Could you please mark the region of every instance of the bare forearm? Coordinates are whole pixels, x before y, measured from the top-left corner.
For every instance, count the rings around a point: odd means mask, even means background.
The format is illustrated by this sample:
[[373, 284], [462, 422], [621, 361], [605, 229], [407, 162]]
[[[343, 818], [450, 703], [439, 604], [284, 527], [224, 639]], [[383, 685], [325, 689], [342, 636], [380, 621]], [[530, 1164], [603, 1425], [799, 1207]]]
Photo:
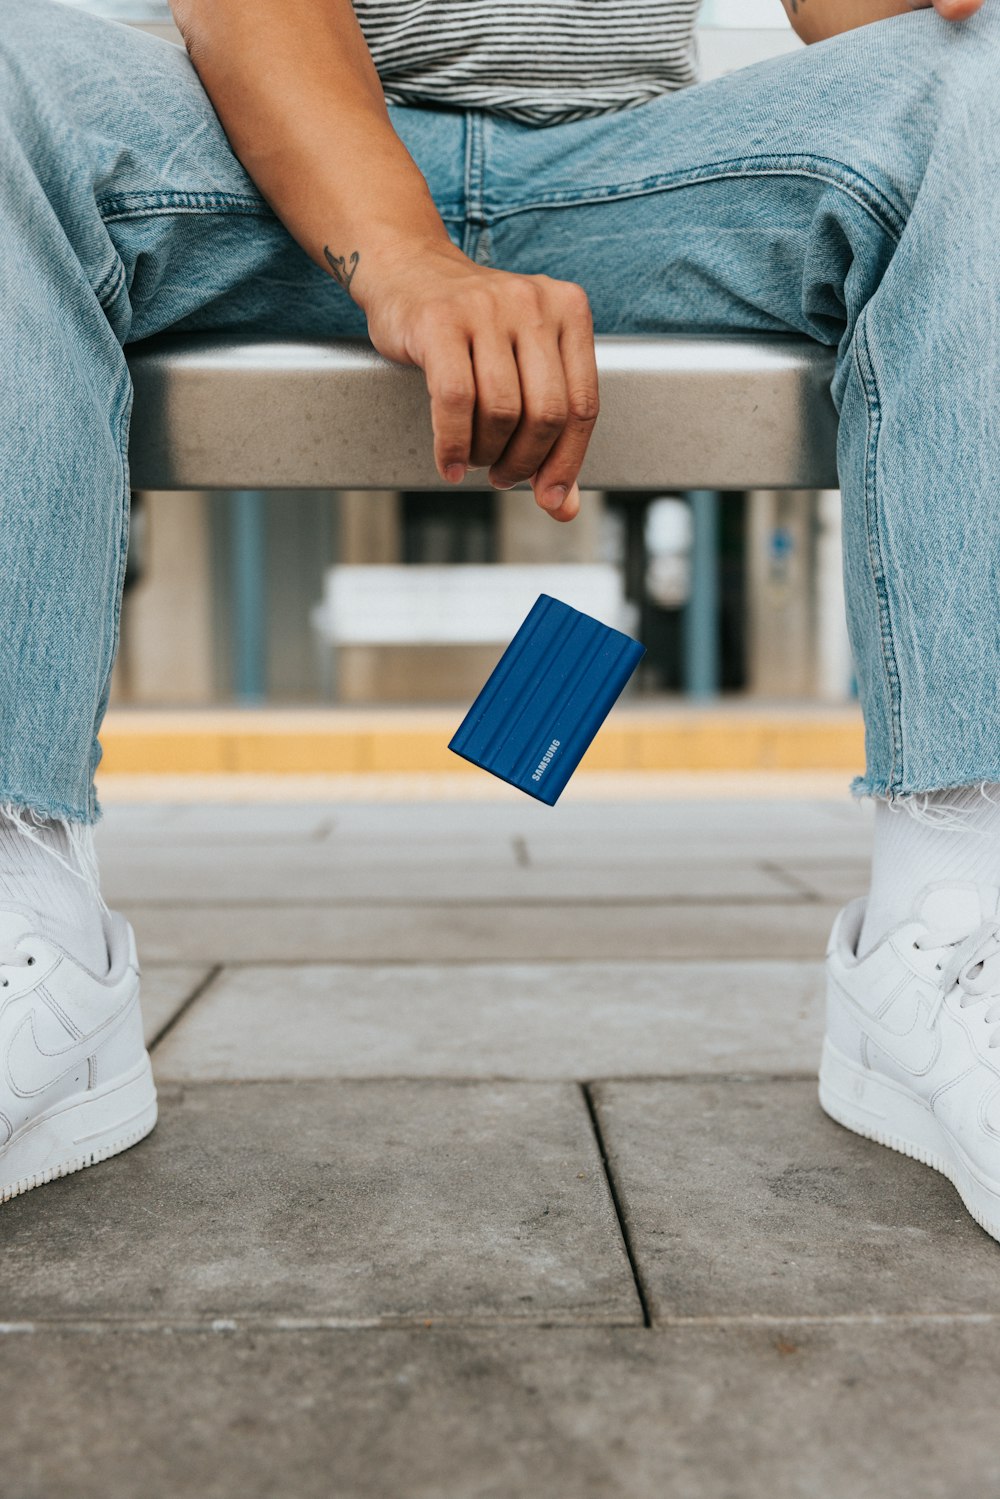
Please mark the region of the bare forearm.
[[558, 521], [572, 520], [580, 506], [578, 475], [597, 414], [598, 394], [592, 320], [584, 289], [543, 275], [521, 275], [474, 263], [452, 244], [420, 171], [392, 128], [384, 96], [350, 0], [170, 0], [198, 74], [237, 155], [282, 222], [315, 262], [344, 285], [365, 313], [370, 341], [385, 357], [421, 368], [429, 390], [437, 470], [448, 482], [460, 482], [468, 468], [485, 468], [498, 488], [530, 479], [538, 504]]
[[361, 303], [382, 269], [418, 245], [449, 252], [451, 247], [424, 180], [391, 126], [381, 87], [349, 0], [170, 0], [195, 67], [240, 161], [290, 232], [316, 262], [342, 282]]

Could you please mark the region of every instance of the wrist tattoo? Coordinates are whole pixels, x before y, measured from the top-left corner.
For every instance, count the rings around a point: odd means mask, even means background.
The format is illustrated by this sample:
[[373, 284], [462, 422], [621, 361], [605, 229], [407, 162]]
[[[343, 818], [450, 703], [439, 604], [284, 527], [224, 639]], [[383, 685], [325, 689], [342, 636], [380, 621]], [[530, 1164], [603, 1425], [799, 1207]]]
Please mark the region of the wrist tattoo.
[[345, 290], [349, 290], [351, 283], [359, 262], [359, 252], [355, 250], [349, 258], [342, 256], [334, 256], [328, 246], [324, 246], [324, 256], [335, 279]]

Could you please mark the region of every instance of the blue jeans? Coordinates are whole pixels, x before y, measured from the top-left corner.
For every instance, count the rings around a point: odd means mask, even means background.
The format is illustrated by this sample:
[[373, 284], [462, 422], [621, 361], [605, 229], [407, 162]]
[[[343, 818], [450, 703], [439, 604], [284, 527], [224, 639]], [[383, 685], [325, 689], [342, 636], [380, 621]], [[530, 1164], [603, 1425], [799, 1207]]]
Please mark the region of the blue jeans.
[[[1000, 409], [997, 368], [1000, 339], [1000, 3], [990, 0], [974, 20], [955, 26], [924, 10], [614, 116], [539, 129], [480, 114], [394, 108], [393, 123], [426, 177], [450, 233], [474, 258], [502, 267], [576, 280], [589, 291], [598, 331], [796, 331], [836, 347], [848, 615], [866, 726], [866, 772], [854, 789], [884, 797], [1000, 778]], [[82, 822], [96, 817], [93, 775], [116, 641], [127, 533], [129, 384], [122, 346], [166, 329], [225, 329], [334, 336], [364, 334], [364, 319], [342, 290], [289, 238], [240, 166], [183, 51], [45, 0], [3, 0], [0, 28], [0, 507], [0, 802]]]

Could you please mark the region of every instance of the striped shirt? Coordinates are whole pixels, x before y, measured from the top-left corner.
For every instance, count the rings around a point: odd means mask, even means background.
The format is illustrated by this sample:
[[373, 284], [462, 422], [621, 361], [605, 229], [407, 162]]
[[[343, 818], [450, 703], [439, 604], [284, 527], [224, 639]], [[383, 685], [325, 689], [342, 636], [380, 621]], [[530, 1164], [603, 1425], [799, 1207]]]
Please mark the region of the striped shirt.
[[693, 31], [699, 0], [354, 0], [355, 9], [389, 102], [479, 108], [530, 124], [573, 120], [635, 106], [696, 81], [696, 62]]

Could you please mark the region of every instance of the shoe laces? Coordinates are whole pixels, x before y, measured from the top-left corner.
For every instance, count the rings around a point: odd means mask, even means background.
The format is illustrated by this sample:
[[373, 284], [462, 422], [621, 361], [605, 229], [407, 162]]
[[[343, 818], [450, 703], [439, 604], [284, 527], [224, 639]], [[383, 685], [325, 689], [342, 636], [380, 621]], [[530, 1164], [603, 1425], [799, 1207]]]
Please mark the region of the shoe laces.
[[[984, 922], [971, 933], [941, 929], [926, 931], [914, 940], [914, 947], [923, 950], [953, 950], [947, 961], [939, 964], [938, 993], [927, 1020], [928, 1030], [933, 1026], [946, 997], [958, 985], [962, 992], [960, 1003], [962, 1008], [981, 1001], [989, 1002], [983, 1018], [990, 1024], [1000, 1020], [1000, 918], [993, 918]], [[1000, 1031], [990, 1036], [989, 1045], [992, 1050], [1000, 1046]]]
[[[34, 956], [12, 947], [5, 948], [0, 945], [0, 973], [9, 968], [25, 968], [33, 966], [36, 960]], [[5, 974], [0, 979], [0, 988], [5, 988], [9, 986], [9, 980]]]

